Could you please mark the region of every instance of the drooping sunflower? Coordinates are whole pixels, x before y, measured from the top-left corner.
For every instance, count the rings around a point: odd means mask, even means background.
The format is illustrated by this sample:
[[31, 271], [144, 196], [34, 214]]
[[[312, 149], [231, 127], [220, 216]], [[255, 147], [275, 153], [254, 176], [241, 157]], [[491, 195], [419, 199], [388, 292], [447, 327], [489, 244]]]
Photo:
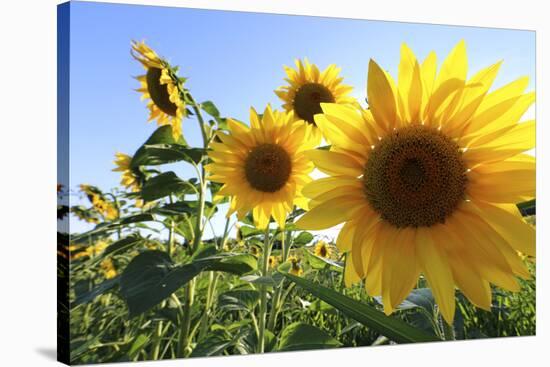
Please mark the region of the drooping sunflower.
[[397, 86], [389, 75], [372, 60], [369, 64], [367, 93], [370, 110], [365, 110], [332, 104], [322, 104], [323, 114], [315, 116], [317, 125], [325, 135], [331, 135], [333, 144], [330, 151], [314, 150], [307, 153], [317, 168], [329, 175], [307, 185], [302, 192], [311, 199], [310, 210], [296, 223], [300, 228], [321, 229], [344, 223], [337, 239], [337, 247], [347, 254], [346, 285], [364, 279], [368, 294], [382, 296], [385, 313], [391, 313], [410, 292], [422, 272], [430, 286], [445, 320], [451, 324], [455, 310], [455, 286], [459, 288], [473, 304], [487, 310], [491, 305], [491, 283], [508, 290], [517, 291], [519, 287], [516, 277], [530, 277], [517, 251], [535, 257], [535, 229], [525, 222], [515, 204], [535, 197], [535, 158], [524, 153], [535, 146], [535, 121], [519, 122], [535, 98], [534, 93], [525, 93], [528, 78], [521, 78], [495, 90], [491, 86], [501, 63], [493, 64], [466, 80], [467, 59], [464, 41], [452, 50], [436, 74], [436, 55], [432, 51], [421, 64], [406, 45], [402, 45]]
[[119, 212], [115, 205], [110, 201], [105, 198], [105, 197], [97, 187], [85, 184], [81, 184], [80, 189], [86, 196], [92, 205], [95, 210], [102, 215], [108, 220], [113, 220], [118, 218]]
[[228, 216], [236, 212], [239, 219], [243, 219], [248, 212], [252, 212], [256, 228], [266, 229], [272, 216], [280, 227], [284, 227], [287, 214], [292, 211], [294, 204], [300, 204], [301, 192], [302, 187], [311, 180], [308, 175], [313, 169], [313, 165], [303, 152], [314, 147], [311, 140], [305, 139], [307, 126], [302, 121], [293, 121], [290, 114], [274, 111], [268, 106], [260, 119], [255, 110], [251, 108], [250, 117], [250, 127], [228, 118], [229, 134], [220, 132], [217, 135], [221, 142], [212, 142], [208, 154], [213, 163], [205, 166], [210, 180], [224, 184], [217, 195], [232, 197]]
[[117, 152], [115, 155], [116, 159], [113, 161], [116, 166], [112, 171], [121, 172], [121, 185], [129, 189], [134, 192], [140, 191], [140, 187], [139, 180], [135, 173], [131, 170], [130, 165], [133, 157], [123, 153]]
[[147, 74], [136, 77], [141, 82], [141, 86], [137, 91], [142, 93], [142, 99], [148, 99], [147, 107], [150, 111], [149, 121], [156, 119], [159, 126], [166, 125], [171, 125], [173, 135], [176, 140], [181, 136], [182, 130], [181, 121], [186, 115], [186, 106], [181, 94], [184, 90], [183, 83], [184, 79], [177, 77], [175, 70], [167, 61], [158, 56], [156, 52], [149, 47], [143, 42], [133, 42], [132, 43], [132, 56], [142, 64]]
[[317, 242], [314, 249], [314, 254], [319, 257], [326, 258], [330, 258], [332, 251], [328, 244], [324, 241], [323, 242], [322, 240]]
[[[293, 111], [296, 118], [306, 121], [310, 125], [309, 132], [316, 145], [320, 144], [322, 136], [321, 131], [316, 128], [316, 123], [314, 119], [314, 115], [322, 112], [320, 103], [354, 104], [358, 103], [348, 94], [354, 89], [350, 86], [342, 84], [343, 78], [339, 76], [340, 68], [333, 64], [329, 65], [322, 73], [315, 64], [310, 64], [307, 59], [303, 60], [295, 59], [296, 69], [286, 66], [284, 68], [287, 75], [285, 79], [289, 84], [278, 88], [275, 92], [284, 102], [283, 108], [287, 111]], [[325, 135], [326, 140], [331, 138]]]

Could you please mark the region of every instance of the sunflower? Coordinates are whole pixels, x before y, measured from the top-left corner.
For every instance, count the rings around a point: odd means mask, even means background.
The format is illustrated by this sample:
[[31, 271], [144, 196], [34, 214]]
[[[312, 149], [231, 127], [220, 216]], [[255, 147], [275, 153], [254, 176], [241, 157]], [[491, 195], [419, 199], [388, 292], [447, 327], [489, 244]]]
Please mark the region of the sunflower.
[[317, 242], [314, 249], [314, 254], [319, 257], [326, 258], [330, 258], [332, 251], [328, 244], [322, 240]]
[[229, 134], [218, 132], [218, 136], [221, 142], [212, 142], [210, 146], [211, 150], [208, 154], [213, 163], [206, 165], [210, 180], [223, 183], [218, 195], [232, 197], [228, 215], [236, 212], [239, 219], [243, 219], [248, 212], [252, 211], [256, 227], [264, 229], [268, 226], [271, 216], [283, 229], [288, 213], [292, 211], [294, 204], [299, 204], [301, 188], [310, 181], [309, 174], [313, 169], [313, 165], [307, 158], [303, 151], [314, 147], [309, 139], [304, 139], [306, 133], [306, 125], [300, 121], [292, 121], [290, 114], [274, 111], [268, 106], [260, 118], [253, 108], [250, 113], [251, 127], [228, 118]]
[[132, 157], [126, 154], [119, 152], [115, 154], [116, 159], [115, 159], [114, 163], [117, 167], [111, 170], [113, 171], [122, 173], [121, 178], [121, 185], [129, 189], [134, 192], [140, 191], [139, 179], [130, 167]]
[[116, 269], [112, 260], [113, 259], [105, 259], [100, 263], [100, 267], [102, 271], [102, 272], [106, 279], [111, 279], [115, 277], [116, 277], [117, 273]]
[[529, 274], [517, 251], [535, 257], [535, 229], [525, 222], [515, 203], [535, 197], [535, 158], [524, 153], [535, 146], [535, 121], [519, 122], [535, 98], [533, 93], [525, 93], [528, 79], [522, 78], [493, 91], [489, 91], [501, 63], [493, 64], [466, 80], [467, 60], [464, 41], [453, 49], [436, 74], [436, 56], [432, 51], [421, 64], [406, 45], [402, 45], [397, 86], [390, 76], [372, 60], [369, 64], [367, 92], [370, 110], [365, 110], [332, 104], [322, 104], [323, 114], [315, 117], [322, 134], [331, 136], [333, 144], [329, 151], [313, 150], [308, 152], [316, 167], [328, 175], [307, 185], [302, 192], [310, 199], [310, 211], [296, 222], [300, 228], [323, 229], [344, 223], [337, 239], [337, 249], [347, 252], [346, 285], [365, 279], [368, 294], [382, 296], [385, 313], [390, 314], [410, 292], [422, 272], [430, 286], [445, 320], [451, 324], [455, 310], [455, 285], [475, 305], [486, 310], [491, 308], [491, 283], [511, 291], [519, 291], [516, 276], [527, 278]]
[[[287, 75], [285, 79], [289, 84], [278, 88], [275, 92], [284, 102], [283, 108], [287, 111], [293, 111], [296, 118], [303, 120], [309, 123], [311, 127], [310, 132], [316, 145], [320, 144], [322, 136], [320, 131], [315, 127], [316, 123], [314, 119], [314, 115], [322, 112], [320, 103], [355, 104], [357, 103], [354, 98], [349, 95], [353, 88], [342, 83], [343, 78], [339, 76], [340, 69], [333, 64], [329, 65], [322, 73], [315, 64], [310, 64], [306, 58], [303, 62], [295, 59], [296, 69], [286, 66], [284, 68]], [[325, 139], [329, 139], [329, 137], [325, 135]]]
[[143, 42], [134, 42], [132, 44], [132, 56], [141, 63], [146, 70], [146, 74], [136, 78], [141, 82], [141, 86], [137, 91], [142, 93], [142, 99], [149, 99], [147, 106], [150, 111], [149, 121], [156, 119], [159, 126], [166, 125], [171, 125], [173, 135], [176, 140], [180, 137], [182, 132], [181, 121], [186, 115], [186, 108], [185, 103], [182, 97], [184, 79], [176, 77], [175, 71], [168, 62], [158, 56], [157, 53], [150, 48]]
[[85, 194], [95, 210], [102, 215], [108, 220], [112, 220], [117, 219], [119, 214], [118, 210], [112, 202], [106, 199], [99, 189], [91, 185], [81, 184], [79, 189]]
[[278, 258], [277, 257], [272, 255], [273, 256], [269, 256], [268, 261], [268, 266], [271, 270], [272, 269], [276, 268], [279, 262]]
[[301, 276], [303, 273], [303, 269], [301, 265], [301, 259], [300, 259], [295, 256], [289, 256], [287, 260], [291, 265], [289, 272], [289, 273], [297, 276]]

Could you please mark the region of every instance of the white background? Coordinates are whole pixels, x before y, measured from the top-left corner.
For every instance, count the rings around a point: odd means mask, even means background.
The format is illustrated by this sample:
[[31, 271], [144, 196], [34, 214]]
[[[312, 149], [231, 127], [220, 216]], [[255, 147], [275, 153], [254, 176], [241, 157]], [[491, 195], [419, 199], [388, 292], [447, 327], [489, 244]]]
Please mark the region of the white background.
[[[56, 182], [56, 10], [57, 0], [3, 0], [0, 6], [0, 262], [0, 366], [55, 366], [56, 330], [56, 197], [54, 193]], [[146, 1], [132, 0], [111, 2], [183, 6], [370, 19], [527, 29], [537, 30], [537, 188], [537, 336], [490, 340], [347, 349], [328, 351], [270, 354], [263, 356], [241, 356], [133, 364], [131, 366], [258, 366], [327, 366], [349, 364], [394, 366], [399, 364], [417, 366], [490, 366], [544, 365], [550, 343], [549, 273], [548, 258], [547, 199], [543, 187], [548, 185], [548, 155], [549, 127], [547, 89], [549, 78], [544, 66], [549, 66], [550, 30], [544, 1], [482, 1], [478, 0], [432, 1], [411, 0], [395, 1], [377, 1], [265, 0], [261, 1], [169, 0]]]

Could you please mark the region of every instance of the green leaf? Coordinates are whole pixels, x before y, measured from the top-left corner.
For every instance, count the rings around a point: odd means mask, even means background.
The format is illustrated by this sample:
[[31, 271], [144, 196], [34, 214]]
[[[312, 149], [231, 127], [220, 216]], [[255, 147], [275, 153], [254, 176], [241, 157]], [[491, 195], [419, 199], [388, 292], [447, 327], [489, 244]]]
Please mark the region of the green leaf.
[[92, 301], [98, 296], [107, 292], [119, 285], [119, 276], [111, 279], [106, 280], [100, 284], [89, 291], [79, 294], [71, 305], [72, 309], [73, 308], [81, 304], [88, 303]]
[[260, 300], [260, 294], [257, 290], [240, 289], [238, 290], [233, 290], [223, 293], [219, 296], [219, 300], [218, 304], [220, 308], [231, 311], [253, 311], [256, 306]]
[[245, 238], [258, 235], [262, 235], [266, 232], [264, 230], [260, 230], [250, 226], [241, 226], [239, 229], [243, 238]]
[[149, 340], [148, 336], [144, 334], [140, 334], [135, 338], [133, 343], [132, 344], [128, 353], [128, 354], [130, 358], [131, 359], [135, 358], [138, 353], [142, 350]]
[[[138, 214], [122, 218], [118, 221], [118, 224], [123, 225], [145, 222], [154, 220], [154, 218], [151, 214], [145, 213], [141, 213], [143, 214]], [[114, 226], [118, 225], [115, 222]]]
[[301, 232], [299, 235], [294, 238], [293, 242], [296, 247], [304, 246], [312, 241], [314, 237], [311, 233], [307, 232]]
[[536, 199], [533, 199], [528, 201], [520, 203], [517, 204], [518, 209], [519, 209], [523, 216], [532, 215], [536, 214]]
[[253, 255], [247, 254], [238, 254], [234, 255], [232, 253], [231, 255], [218, 258], [218, 261], [213, 261], [209, 266], [209, 270], [226, 272], [238, 275], [241, 275], [253, 271], [257, 269], [257, 259]]
[[102, 258], [119, 253], [123, 252], [133, 247], [138, 244], [142, 241], [141, 236], [133, 235], [128, 237], [121, 239], [113, 243], [108, 247], [105, 250], [102, 255]]
[[[242, 354], [253, 354], [257, 352], [258, 336], [255, 330], [251, 327], [246, 329], [247, 333], [245, 337], [240, 340], [238, 347]], [[273, 351], [276, 346], [277, 339], [273, 333], [270, 330], [266, 329], [264, 333], [264, 351], [269, 352]]]
[[396, 318], [389, 317], [372, 307], [343, 295], [335, 291], [312, 282], [303, 278], [298, 277], [288, 273], [283, 273], [284, 276], [316, 297], [324, 301], [333, 306], [347, 316], [378, 332], [383, 335], [398, 343], [406, 343], [436, 341], [440, 339], [421, 331]]
[[342, 344], [324, 331], [307, 324], [299, 322], [295, 322], [287, 326], [282, 332], [279, 343], [278, 348], [279, 351], [290, 351], [303, 350], [335, 348]]
[[154, 221], [155, 219], [152, 214], [146, 213], [142, 213], [118, 219], [119, 220], [109, 223], [101, 223], [91, 230], [77, 235], [71, 236], [71, 241], [75, 242], [84, 239], [88, 239], [92, 236], [99, 236], [108, 234], [110, 232], [122, 227], [126, 225], [144, 222], [150, 221]]
[[173, 172], [169, 171], [153, 177], [147, 180], [142, 187], [141, 195], [145, 201], [152, 201], [169, 195], [174, 193], [181, 194], [188, 194], [194, 192], [190, 183], [181, 179]]
[[398, 307], [400, 309], [408, 309], [417, 307], [421, 307], [427, 311], [431, 314], [433, 314], [435, 306], [435, 300], [433, 296], [432, 292], [430, 288], [417, 288], [412, 291], [407, 297]]
[[128, 304], [130, 318], [147, 311], [168, 297], [174, 292], [186, 284], [197, 275], [203, 271], [222, 271], [238, 275], [257, 269], [257, 260], [251, 255], [238, 255], [226, 254], [197, 259], [191, 263], [175, 266], [168, 255], [161, 251], [153, 250], [143, 252], [135, 257], [128, 265], [120, 276], [120, 293]]
[[270, 287], [275, 287], [277, 284], [275, 280], [270, 276], [269, 276], [248, 275], [240, 278], [242, 280], [253, 284], [262, 285]]
[[168, 297], [174, 292], [196, 276], [207, 267], [208, 263], [197, 264], [193, 263], [175, 267], [168, 255], [164, 252], [155, 250], [144, 252], [135, 257], [128, 265], [120, 277], [120, 292], [126, 301], [131, 318], [146, 311], [153, 307]]
[[219, 118], [220, 117], [220, 113], [219, 111], [212, 101], [205, 101], [200, 104], [202, 109], [203, 110], [209, 114], [211, 116], [215, 118]]
[[141, 166], [159, 165], [181, 161], [198, 164], [206, 154], [204, 148], [191, 148], [177, 144], [146, 144], [141, 147], [133, 158], [131, 164], [132, 169]]

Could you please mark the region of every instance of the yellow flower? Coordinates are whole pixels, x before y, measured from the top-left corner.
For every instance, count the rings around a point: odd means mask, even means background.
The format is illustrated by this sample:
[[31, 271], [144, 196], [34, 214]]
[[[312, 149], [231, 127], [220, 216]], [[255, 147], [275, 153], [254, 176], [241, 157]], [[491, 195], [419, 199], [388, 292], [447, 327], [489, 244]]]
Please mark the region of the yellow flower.
[[136, 78], [141, 82], [141, 87], [137, 90], [142, 93], [142, 99], [149, 99], [147, 106], [150, 111], [149, 121], [156, 119], [159, 126], [166, 125], [171, 125], [174, 138], [176, 140], [181, 136], [182, 130], [181, 124], [182, 120], [186, 115], [186, 108], [185, 103], [181, 96], [183, 89], [183, 81], [177, 77], [174, 71], [170, 66], [168, 62], [161, 58], [150, 48], [143, 42], [133, 42], [132, 43], [132, 56], [141, 63], [146, 70], [146, 74]]
[[81, 183], [80, 188], [81, 190], [87, 197], [96, 211], [103, 215], [107, 220], [112, 220], [117, 219], [119, 214], [118, 210], [112, 202], [105, 199], [101, 192], [95, 187]]
[[117, 273], [116, 269], [112, 260], [112, 259], [109, 258], [104, 260], [100, 263], [100, 265], [102, 272], [106, 279], [112, 279], [112, 278], [116, 277]]
[[[323, 103], [352, 104], [357, 104], [354, 98], [349, 95], [353, 88], [342, 83], [343, 78], [339, 76], [340, 69], [333, 64], [329, 65], [322, 73], [315, 64], [310, 64], [306, 58], [304, 62], [295, 59], [296, 69], [286, 66], [284, 68], [287, 75], [285, 79], [289, 84], [278, 88], [275, 92], [284, 102], [283, 108], [287, 111], [293, 111], [295, 117], [308, 122], [310, 134], [316, 145], [320, 144], [322, 136], [320, 131], [315, 127], [316, 123], [314, 119], [314, 115], [322, 112], [320, 104]], [[325, 135], [325, 139], [330, 140], [330, 136]]]
[[314, 250], [314, 254], [319, 257], [326, 258], [330, 258], [332, 251], [328, 244], [323, 241], [319, 241], [315, 246]]
[[252, 255], [257, 256], [258, 256], [260, 252], [259, 251], [258, 247], [257, 247], [253, 245], [252, 245], [249, 250]]
[[309, 174], [314, 167], [304, 154], [304, 150], [313, 148], [311, 142], [303, 138], [306, 134], [306, 125], [302, 122], [290, 120], [290, 114], [275, 112], [268, 106], [265, 110], [261, 120], [253, 108], [250, 114], [251, 128], [234, 120], [228, 119], [229, 134], [219, 132], [218, 136], [221, 142], [211, 142], [209, 156], [214, 162], [206, 166], [210, 180], [223, 183], [218, 195], [232, 197], [228, 215], [236, 212], [239, 219], [243, 219], [248, 212], [252, 211], [256, 227], [263, 229], [267, 227], [272, 216], [280, 227], [284, 227], [287, 215], [298, 202], [303, 185], [310, 181]]
[[94, 224], [98, 224], [99, 223], [99, 219], [93, 215], [95, 214], [90, 211], [91, 210], [87, 210], [82, 207], [77, 206], [73, 206], [72, 208], [71, 206], [71, 213], [77, 217], [77, 218], [86, 222]]
[[140, 191], [140, 187], [139, 183], [138, 178], [132, 171], [130, 165], [133, 157], [123, 153], [117, 152], [115, 155], [116, 159], [115, 159], [114, 163], [117, 167], [111, 170], [117, 172], [122, 172], [121, 179], [121, 185], [127, 188], [131, 189], [131, 191], [136, 192]]
[[535, 197], [535, 158], [524, 153], [535, 146], [535, 121], [519, 122], [526, 110], [535, 101], [534, 93], [524, 93], [528, 79], [522, 78], [493, 91], [489, 91], [501, 63], [489, 66], [467, 80], [467, 59], [464, 41], [453, 49], [436, 74], [436, 55], [432, 52], [421, 64], [406, 45], [402, 45], [397, 86], [388, 73], [371, 60], [369, 64], [367, 92], [370, 110], [365, 111], [347, 106], [322, 104], [324, 115], [317, 115], [316, 121], [323, 134], [331, 136], [333, 144], [330, 151], [314, 150], [308, 154], [318, 168], [329, 176], [310, 183], [302, 192], [311, 199], [310, 210], [296, 224], [302, 228], [323, 229], [345, 222], [336, 242], [338, 249], [349, 254], [345, 277], [347, 286], [364, 278], [368, 294], [382, 296], [385, 313], [391, 313], [409, 293], [416, 283], [420, 273], [424, 274], [446, 321], [451, 324], [455, 310], [455, 285], [477, 306], [488, 310], [491, 305], [491, 283], [511, 291], [520, 290], [515, 275], [526, 278], [530, 275], [516, 251], [535, 256], [535, 229], [523, 220], [515, 203]]
[[278, 257], [271, 255], [273, 256], [269, 256], [268, 261], [268, 265], [270, 269], [276, 268], [279, 262], [277, 258]]
[[291, 267], [289, 271], [289, 273], [297, 276], [301, 276], [303, 274], [303, 270], [301, 264], [301, 260], [294, 256], [289, 256], [291, 257], [288, 257], [287, 261], [291, 263]]

